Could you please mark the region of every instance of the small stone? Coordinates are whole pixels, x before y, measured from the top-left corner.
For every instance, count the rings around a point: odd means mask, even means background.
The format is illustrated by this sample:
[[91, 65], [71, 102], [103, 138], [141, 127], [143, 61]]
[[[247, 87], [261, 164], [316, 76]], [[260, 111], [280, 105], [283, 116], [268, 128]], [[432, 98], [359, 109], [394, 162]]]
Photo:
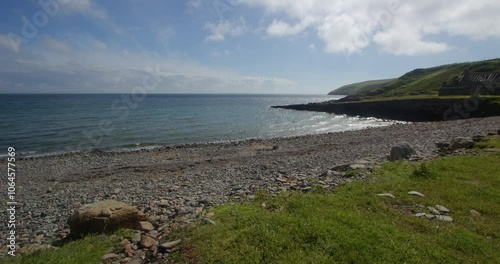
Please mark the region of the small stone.
[[425, 218], [429, 219], [430, 220], [436, 218], [436, 215], [425, 214]]
[[267, 206], [267, 205], [264, 201], [261, 205], [261, 208], [266, 208]]
[[197, 215], [201, 215], [203, 211], [203, 207], [199, 207], [195, 209], [196, 216]]
[[36, 243], [40, 243], [44, 236], [43, 234], [36, 236], [33, 241]]
[[179, 239], [179, 240], [172, 241], [161, 244], [160, 245], [159, 247], [162, 249], [171, 249], [178, 245], [183, 241]]
[[208, 218], [204, 218], [203, 220], [204, 222], [212, 225], [216, 225], [216, 223], [212, 220]]
[[427, 215], [424, 213], [418, 213], [413, 216], [417, 217], [424, 217]]
[[419, 192], [415, 191], [411, 191], [407, 193], [410, 195], [422, 197], [425, 197], [425, 195]]
[[108, 263], [108, 261], [112, 261], [110, 260], [114, 259], [118, 257], [118, 255], [114, 253], [110, 253], [108, 254], [107, 254], [102, 257], [102, 261], [106, 263]]
[[439, 215], [440, 213], [441, 212], [437, 209], [431, 206], [430, 206], [426, 208], [430, 209], [428, 210], [434, 214]]
[[250, 201], [252, 201], [256, 199], [255, 195], [250, 195], [246, 197], [248, 198], [247, 199]]
[[312, 190], [312, 187], [309, 186], [307, 187], [302, 188], [303, 193], [304, 192], [307, 192]]
[[381, 194], [377, 194], [377, 196], [385, 197], [396, 198], [393, 194], [389, 193], [383, 193]]
[[124, 246], [124, 251], [127, 257], [132, 257], [134, 254], [134, 250], [132, 249], [132, 245], [130, 244], [128, 244]]
[[213, 212], [208, 212], [206, 215], [206, 217], [210, 218], [214, 216], [216, 214]]
[[441, 212], [445, 213], [449, 213], [450, 211], [449, 209], [441, 205], [436, 205], [435, 208]]
[[449, 216], [437, 215], [436, 218], [438, 220], [448, 222], [453, 222], [453, 218], [452, 218]]
[[153, 238], [147, 235], [142, 235], [141, 237], [141, 241], [140, 243], [143, 248], [148, 248], [152, 247], [155, 243], [157, 243], [156, 239]]
[[154, 227], [150, 222], [146, 221], [140, 221], [138, 224], [138, 230], [149, 232], [149, 231], [154, 230]]
[[366, 165], [360, 164], [352, 164], [348, 167], [352, 170], [357, 170], [366, 169], [367, 167]]
[[474, 215], [479, 216], [482, 214], [478, 211], [474, 210], [471, 210], [469, 211], [471, 215]]

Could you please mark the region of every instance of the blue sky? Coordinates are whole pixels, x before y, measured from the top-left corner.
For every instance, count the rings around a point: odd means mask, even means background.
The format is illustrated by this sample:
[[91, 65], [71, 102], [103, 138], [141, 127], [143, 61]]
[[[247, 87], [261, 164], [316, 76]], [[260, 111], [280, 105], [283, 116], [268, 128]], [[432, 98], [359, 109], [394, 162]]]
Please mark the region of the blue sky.
[[498, 21], [500, 2], [496, 0], [456, 0], [452, 2], [423, 0], [418, 1], [402, 0], [206, 0], [172, 1], [152, 0], [7, 0], [1, 2], [0, 17], [0, 93], [128, 93], [141, 90], [153, 93], [269, 93], [324, 94], [342, 85], [365, 80], [397, 77], [413, 69], [457, 62], [471, 61], [499, 57], [500, 37], [500, 25]]

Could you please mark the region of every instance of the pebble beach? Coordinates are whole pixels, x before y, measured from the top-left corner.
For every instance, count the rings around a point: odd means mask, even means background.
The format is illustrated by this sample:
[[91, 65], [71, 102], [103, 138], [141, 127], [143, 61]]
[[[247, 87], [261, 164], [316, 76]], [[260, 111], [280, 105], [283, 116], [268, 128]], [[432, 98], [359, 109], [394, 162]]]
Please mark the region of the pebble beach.
[[[264, 190], [273, 193], [291, 190], [306, 190], [318, 182], [327, 189], [356, 179], [328, 173], [332, 168], [341, 164], [367, 163], [374, 164], [386, 161], [391, 147], [404, 142], [410, 143], [421, 157], [432, 157], [437, 155], [436, 143], [449, 141], [456, 137], [483, 135], [497, 132], [500, 127], [500, 117], [485, 118], [438, 122], [408, 123], [352, 131], [284, 138], [246, 140], [234, 142], [184, 145], [124, 153], [118, 153], [97, 151], [74, 153], [52, 156], [26, 158], [16, 161], [17, 239], [18, 246], [34, 243], [49, 243], [55, 239], [66, 237], [69, 231], [66, 221], [81, 205], [108, 199], [112, 199], [131, 204], [141, 210], [148, 216], [160, 217], [163, 222], [181, 222], [188, 223], [196, 217], [197, 211], [230, 202], [239, 202], [254, 199], [256, 191]], [[7, 225], [0, 225], [0, 233], [8, 232]], [[1, 189], [7, 190], [6, 181], [1, 182]], [[5, 240], [1, 240], [0, 247], [5, 248]], [[2, 218], [6, 220], [7, 216], [5, 209]], [[6, 160], [2, 160], [2, 166], [6, 167]], [[8, 200], [4, 191], [3, 200]]]

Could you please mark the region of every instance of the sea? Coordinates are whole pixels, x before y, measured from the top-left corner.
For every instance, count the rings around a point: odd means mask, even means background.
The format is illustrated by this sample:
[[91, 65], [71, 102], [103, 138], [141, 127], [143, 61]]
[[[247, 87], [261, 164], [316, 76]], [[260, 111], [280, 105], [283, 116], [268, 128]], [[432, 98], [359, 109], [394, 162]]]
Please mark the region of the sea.
[[194, 143], [222, 142], [249, 139], [284, 137], [352, 130], [393, 124], [392, 122], [371, 118], [349, 117], [344, 115], [270, 108], [274, 105], [297, 104], [335, 100], [342, 97], [321, 95], [266, 95], [234, 94], [83, 94], [34, 94], [12, 95], [2, 94], [0, 98], [1, 123], [0, 130], [0, 157], [6, 157], [8, 147], [14, 147], [17, 153], [24, 156], [48, 155], [79, 151], [101, 150], [122, 152]]

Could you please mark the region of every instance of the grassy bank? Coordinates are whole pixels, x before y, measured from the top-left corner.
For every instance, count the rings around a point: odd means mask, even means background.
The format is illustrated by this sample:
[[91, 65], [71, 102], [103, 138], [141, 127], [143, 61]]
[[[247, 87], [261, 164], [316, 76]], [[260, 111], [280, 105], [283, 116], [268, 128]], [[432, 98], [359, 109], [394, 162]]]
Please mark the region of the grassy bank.
[[2, 261], [0, 263], [5, 264], [66, 264], [70, 263], [74, 264], [78, 264], [101, 263], [101, 257], [112, 250], [121, 240], [108, 236], [100, 235], [102, 236], [89, 236], [81, 240], [74, 241], [67, 244], [60, 248], [48, 250], [42, 252], [38, 252], [26, 256], [8, 257]]
[[[403, 163], [387, 163], [373, 174], [373, 182], [356, 182], [339, 188], [332, 194], [312, 194], [284, 193], [274, 198], [261, 193], [257, 200], [249, 204], [224, 206], [214, 209], [216, 225], [203, 225], [192, 231], [183, 251], [177, 257], [179, 262], [206, 263], [328, 263], [336, 262], [359, 263], [494, 263], [500, 259], [500, 156], [497, 152], [478, 156], [447, 157], [421, 164]], [[451, 210], [452, 223], [415, 217], [415, 213], [423, 212], [429, 213], [427, 206], [433, 206], [438, 204], [445, 206]], [[426, 197], [409, 196], [406, 192], [415, 190], [424, 193]], [[390, 192], [397, 198], [380, 197], [375, 194]], [[499, 140], [484, 143], [489, 147], [499, 145]], [[482, 215], [472, 215], [469, 210], [477, 210]]]

